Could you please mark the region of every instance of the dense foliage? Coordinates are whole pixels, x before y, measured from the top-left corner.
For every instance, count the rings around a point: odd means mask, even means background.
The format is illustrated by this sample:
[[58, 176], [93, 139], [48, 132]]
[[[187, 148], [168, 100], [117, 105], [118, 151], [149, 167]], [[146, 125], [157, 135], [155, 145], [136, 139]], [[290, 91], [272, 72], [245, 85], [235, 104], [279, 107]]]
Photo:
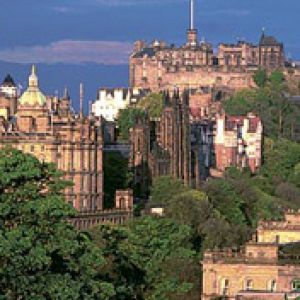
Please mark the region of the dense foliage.
[[193, 287], [193, 282], [199, 281], [199, 271], [196, 271], [194, 267], [197, 262], [195, 252], [191, 250], [190, 241], [190, 231], [189, 227], [168, 219], [148, 217], [145, 217], [136, 219], [129, 223], [127, 227], [122, 227], [102, 226], [93, 229], [92, 235], [99, 246], [104, 249], [105, 256], [109, 262], [108, 266], [106, 270], [108, 278], [115, 283], [117, 293], [115, 299], [137, 299], [158, 300], [181, 299], [193, 299], [188, 295]]
[[163, 109], [163, 95], [161, 94], [155, 93], [151, 93], [139, 101], [138, 106], [140, 108], [146, 111], [150, 117], [151, 118], [158, 118], [161, 116]]
[[275, 71], [268, 76], [266, 72], [261, 70], [254, 75], [254, 79], [259, 88], [256, 89], [239, 91], [231, 98], [224, 102], [223, 106], [227, 114], [232, 115], [245, 115], [250, 112], [253, 112], [259, 115], [262, 119], [264, 126], [264, 132], [267, 137], [274, 138], [284, 138], [296, 141], [300, 141], [300, 105], [296, 102], [291, 101], [288, 96], [291, 92], [289, 89], [289, 83], [285, 81], [282, 73], [278, 71]]
[[115, 191], [118, 189], [126, 189], [128, 186], [129, 177], [128, 166], [128, 159], [124, 158], [121, 153], [117, 152], [104, 152], [104, 159], [103, 163], [104, 167], [103, 169], [104, 173], [104, 204], [105, 208], [113, 208], [115, 204], [114, 202], [115, 198]]
[[120, 111], [118, 117], [117, 124], [120, 137], [121, 140], [128, 140], [129, 138], [129, 130], [135, 125], [137, 118], [142, 117], [145, 115], [145, 111], [143, 109], [139, 108], [130, 107]]
[[68, 183], [61, 180], [61, 174], [57, 172], [54, 166], [42, 163], [32, 156], [24, 154], [17, 150], [5, 149], [0, 151], [0, 299], [109, 299], [115, 294], [113, 285], [105, 280], [100, 272], [105, 263], [101, 249], [97, 248], [86, 234], [77, 232], [72, 226], [67, 223], [66, 218], [72, 217], [75, 213], [72, 207], [65, 202], [61, 193]]

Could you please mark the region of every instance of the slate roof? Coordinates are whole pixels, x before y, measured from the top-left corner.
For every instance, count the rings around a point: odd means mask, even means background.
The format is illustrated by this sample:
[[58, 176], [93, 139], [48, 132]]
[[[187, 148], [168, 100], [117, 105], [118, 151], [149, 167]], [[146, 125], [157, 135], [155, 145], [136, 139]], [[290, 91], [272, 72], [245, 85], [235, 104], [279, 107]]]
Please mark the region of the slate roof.
[[276, 38], [272, 36], [267, 36], [263, 33], [260, 39], [260, 46], [281, 46], [282, 44], [278, 42]]
[[141, 58], [145, 55], [149, 56], [147, 57], [151, 57], [155, 56], [155, 50], [152, 48], [148, 47], [146, 48], [145, 48], [138, 52], [133, 55], [133, 58]]
[[2, 84], [3, 87], [16, 87], [15, 83], [13, 79], [9, 73], [5, 78]]

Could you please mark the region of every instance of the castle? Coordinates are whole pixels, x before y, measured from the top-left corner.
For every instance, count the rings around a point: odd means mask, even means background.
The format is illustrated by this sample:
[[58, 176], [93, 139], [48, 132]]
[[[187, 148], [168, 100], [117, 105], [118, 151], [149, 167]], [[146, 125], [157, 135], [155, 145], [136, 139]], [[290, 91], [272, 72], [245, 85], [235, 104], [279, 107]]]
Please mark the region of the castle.
[[240, 41], [235, 44], [227, 44], [221, 43], [216, 54], [212, 45], [204, 41], [198, 41], [198, 32], [194, 25], [194, 0], [190, 0], [190, 24], [187, 34], [187, 43], [179, 47], [172, 45], [168, 45], [163, 41], [155, 40], [150, 45], [141, 40], [134, 43], [134, 50], [130, 57], [130, 86], [134, 88], [149, 89], [153, 91], [158, 91], [170, 89], [177, 87], [182, 91], [185, 89], [207, 87], [221, 90], [224, 88], [234, 90], [256, 86], [255, 85], [252, 78], [254, 71], [260, 68], [271, 70], [282, 68], [285, 66], [285, 57], [283, 44], [279, 42], [272, 36], [268, 36], [263, 32], [257, 46], [247, 42]]
[[271, 300], [299, 299], [300, 293], [300, 257], [296, 254], [299, 253], [300, 233], [300, 212], [296, 211], [287, 211], [283, 221], [263, 221], [259, 223], [256, 233], [250, 241], [241, 249], [216, 250], [205, 251], [202, 263], [203, 279], [202, 284], [203, 286], [201, 300], [207, 300], [215, 299], [262, 300], [266, 299]]

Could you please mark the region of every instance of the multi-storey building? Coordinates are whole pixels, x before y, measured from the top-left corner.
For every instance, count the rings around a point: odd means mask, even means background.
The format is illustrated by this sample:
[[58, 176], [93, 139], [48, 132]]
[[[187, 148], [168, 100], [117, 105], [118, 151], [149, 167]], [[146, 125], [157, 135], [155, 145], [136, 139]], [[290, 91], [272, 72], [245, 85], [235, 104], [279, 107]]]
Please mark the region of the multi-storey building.
[[201, 300], [223, 299], [235, 300], [242, 300], [246, 299], [250, 300], [276, 300], [299, 299], [300, 293], [300, 246], [300, 212], [288, 211], [283, 221], [264, 221], [259, 223], [257, 231], [252, 240], [240, 249], [205, 251], [202, 265], [203, 277], [202, 284], [203, 286]]
[[163, 41], [156, 40], [150, 45], [142, 41], [137, 41], [134, 46], [134, 50], [130, 57], [130, 86], [136, 88], [149, 89], [156, 91], [167, 89], [173, 89], [175, 86], [182, 90], [189, 88], [210, 87], [216, 87], [220, 88], [225, 87], [233, 90], [255, 86], [252, 78], [254, 71], [261, 67], [271, 70], [284, 67], [285, 62], [284, 49], [283, 44], [278, 42], [274, 37], [267, 36], [263, 32], [258, 46], [247, 42], [239, 42], [236, 44], [220, 44], [217, 53], [214, 53], [213, 46], [205, 41], [198, 41], [198, 32], [194, 25], [194, 0], [191, 0], [190, 27], [187, 33], [187, 43], [179, 47], [172, 45], [168, 45]]
[[131, 146], [130, 157], [130, 165], [134, 172], [134, 179], [135, 185], [141, 186], [146, 191], [152, 178], [165, 175], [170, 175], [183, 181], [185, 185], [196, 188], [200, 188], [200, 183], [209, 176], [209, 170], [212, 162], [213, 138], [213, 126], [211, 121], [195, 120], [191, 121], [190, 117], [189, 98], [189, 93], [185, 92], [181, 94], [176, 90], [171, 96], [168, 92], [164, 94], [164, 108], [160, 118], [150, 121], [147, 117], [143, 120], [139, 120], [130, 132], [130, 142]]
[[134, 173], [134, 184], [144, 191], [148, 189], [152, 177], [170, 175], [181, 180], [188, 186], [195, 188], [200, 188], [202, 182], [210, 176], [212, 171], [219, 177], [228, 167], [249, 168], [254, 172], [261, 167], [262, 153], [263, 129], [260, 118], [252, 114], [237, 117], [223, 115], [218, 116], [214, 122], [209, 117], [203, 118], [201, 110], [190, 107], [189, 100], [192, 95], [187, 91], [181, 94], [177, 90], [171, 97], [168, 92], [164, 94], [164, 109], [159, 119], [151, 120], [147, 117], [138, 120], [135, 125], [130, 131], [130, 166]]
[[4, 96], [8, 98], [17, 98], [18, 94], [18, 89], [12, 77], [8, 74], [5, 78], [3, 82], [0, 86], [0, 95]]
[[131, 104], [136, 104], [139, 100], [139, 99], [143, 97], [147, 94], [147, 90], [121, 88], [119, 89], [99, 89], [97, 98], [92, 105], [92, 112], [94, 116], [101, 117], [105, 118], [106, 121], [113, 122], [117, 119], [119, 111], [126, 108]]
[[224, 114], [216, 118], [216, 124], [214, 142], [216, 166], [217, 170], [224, 171], [229, 167], [233, 166], [238, 167], [249, 167], [253, 173], [261, 166], [262, 160], [263, 127], [260, 118], [252, 114], [248, 114], [248, 116], [226, 116]]
[[74, 114], [70, 107], [70, 99], [66, 93], [64, 99], [52, 98], [47, 98], [40, 90], [35, 67], [32, 67], [32, 73], [29, 77], [29, 85], [27, 89], [18, 100], [16, 111], [11, 110], [11, 102], [15, 98], [7, 99], [7, 108], [1, 106], [1, 111], [5, 108], [7, 113], [1, 114], [0, 121], [0, 146], [3, 147], [8, 145], [23, 151], [34, 155], [42, 161], [55, 163], [59, 169], [63, 171], [65, 175], [65, 179], [72, 181], [74, 185], [65, 191], [66, 197], [66, 201], [70, 202], [79, 212], [90, 211], [100, 211], [104, 208], [102, 203], [103, 195], [102, 128], [100, 118], [85, 118], [81, 112], [79, 116]]

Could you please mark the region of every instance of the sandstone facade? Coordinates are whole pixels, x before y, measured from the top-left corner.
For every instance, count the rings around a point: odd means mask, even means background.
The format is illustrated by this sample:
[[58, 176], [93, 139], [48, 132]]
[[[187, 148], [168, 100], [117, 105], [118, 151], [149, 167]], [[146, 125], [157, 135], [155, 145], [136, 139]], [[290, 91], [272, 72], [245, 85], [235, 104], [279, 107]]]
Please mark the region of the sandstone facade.
[[300, 294], [300, 267], [298, 254], [288, 252], [288, 248], [299, 243], [300, 239], [300, 212], [288, 212], [285, 216], [285, 220], [277, 222], [261, 222], [253, 239], [249, 242], [241, 249], [208, 251], [204, 254], [203, 265], [203, 290], [201, 300], [222, 299], [253, 299], [257, 300], [268, 299], [280, 300], [289, 299], [296, 299]]

